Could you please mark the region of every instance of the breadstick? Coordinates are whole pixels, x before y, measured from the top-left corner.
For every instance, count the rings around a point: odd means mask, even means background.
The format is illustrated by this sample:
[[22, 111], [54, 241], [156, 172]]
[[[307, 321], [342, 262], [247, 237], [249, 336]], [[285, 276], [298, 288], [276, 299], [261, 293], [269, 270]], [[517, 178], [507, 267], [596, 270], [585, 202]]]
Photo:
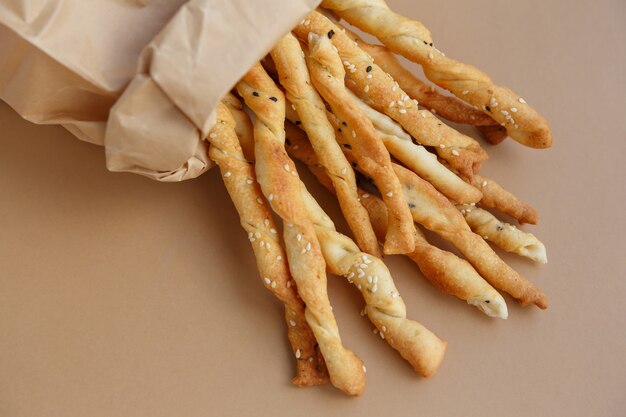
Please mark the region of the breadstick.
[[378, 132], [390, 154], [408, 167], [422, 178], [428, 181], [438, 190], [447, 197], [457, 202], [474, 203], [480, 201], [482, 194], [477, 188], [470, 186], [446, 167], [439, 163], [436, 156], [421, 146], [414, 143], [411, 137], [397, 124], [392, 119], [372, 108], [355, 96], [353, 96], [354, 101], [372, 122]]
[[[415, 262], [427, 279], [444, 292], [466, 301], [490, 317], [508, 318], [508, 313], [506, 303], [500, 294], [480, 276], [468, 262], [449, 252], [444, 251], [428, 243], [420, 230], [416, 228], [416, 250], [407, 256]], [[317, 159], [303, 132], [290, 123], [286, 123], [287, 136], [290, 140], [287, 149], [290, 154], [305, 163], [311, 171], [326, 188], [333, 192], [332, 183], [324, 171], [317, 163]], [[369, 214], [377, 236], [382, 240], [386, 234], [387, 222], [387, 216], [386, 209], [382, 200], [359, 189], [362, 204], [367, 208]]]
[[539, 214], [535, 208], [521, 201], [511, 193], [494, 181], [483, 176], [476, 175], [469, 181], [472, 185], [482, 191], [483, 197], [479, 203], [483, 206], [493, 208], [514, 218], [521, 224], [527, 223], [536, 224], [539, 218]]
[[292, 284], [285, 254], [279, 240], [273, 218], [267, 205], [256, 203], [257, 199], [265, 200], [255, 178], [254, 168], [245, 160], [235, 132], [235, 121], [225, 104], [219, 103], [217, 109], [217, 123], [209, 135], [209, 156], [219, 166], [223, 181], [239, 215], [241, 225], [247, 233], [255, 254], [258, 270], [266, 288], [284, 303], [288, 334], [293, 353], [300, 352], [297, 362], [296, 376], [292, 381], [295, 385], [304, 386], [318, 385], [328, 382], [328, 376], [322, 355], [316, 347], [317, 342], [305, 318], [305, 305], [297, 295], [296, 286]]
[[433, 87], [415, 76], [400, 63], [394, 54], [382, 45], [367, 44], [359, 35], [340, 24], [336, 24], [367, 53], [371, 56], [376, 64], [384, 71], [390, 75], [409, 96], [410, 98], [418, 100], [421, 105], [432, 110], [445, 119], [458, 123], [476, 126], [485, 126], [498, 125], [491, 117], [453, 97], [443, 95]]
[[243, 109], [243, 103], [231, 93], [229, 93], [222, 99], [222, 103], [226, 105], [230, 111], [231, 115], [234, 119], [235, 123], [235, 131], [245, 157], [249, 161], [254, 161], [254, 142], [252, 122], [247, 114]]
[[551, 146], [552, 139], [548, 123], [518, 95], [507, 88], [495, 85], [487, 75], [473, 66], [459, 62], [447, 57], [437, 49], [433, 47], [429, 32], [421, 23], [397, 14], [390, 10], [384, 0], [323, 0], [322, 5], [332, 10], [348, 22], [377, 37], [387, 48], [422, 66], [426, 77], [441, 87], [446, 89], [462, 100], [480, 109], [507, 128], [509, 136], [527, 146], [537, 148], [546, 148]]
[[358, 162], [362, 167], [376, 182], [380, 189], [389, 212], [389, 228], [384, 245], [384, 252], [388, 254], [411, 253], [414, 249], [414, 244], [413, 222], [405, 200], [403, 196], [400, 184], [393, 171], [389, 154], [371, 122], [358, 107], [349, 95], [344, 83], [345, 72], [337, 54], [326, 36], [320, 37], [311, 32], [309, 39], [309, 49], [307, 57], [307, 62], [313, 83], [321, 95], [330, 105], [335, 115], [342, 119], [342, 134], [344, 138], [350, 145]]
[[374, 62], [371, 57], [355, 44], [351, 39], [329, 20], [319, 13], [311, 12], [294, 30], [297, 36], [306, 40], [309, 33], [332, 35], [331, 41], [336, 48], [344, 64], [349, 71], [348, 75], [376, 106], [380, 110], [398, 122], [422, 145], [435, 147], [437, 154], [465, 176], [471, 177], [488, 157], [486, 153], [475, 140], [460, 133], [445, 124], [426, 110], [419, 110], [417, 104], [379, 67]]
[[332, 273], [345, 277], [359, 289], [366, 302], [366, 311], [369, 318], [379, 331], [380, 337], [384, 339], [406, 359], [419, 374], [425, 377], [433, 376], [443, 359], [447, 343], [420, 324], [406, 318], [406, 307], [395, 286], [391, 274], [381, 259], [364, 254], [351, 239], [337, 232], [333, 223], [323, 210], [302, 184], [303, 199], [318, 236], [328, 268]]
[[489, 212], [480, 208], [470, 205], [457, 205], [457, 207], [464, 216], [468, 224], [475, 233], [494, 243], [497, 246], [506, 251], [518, 254], [543, 264], [547, 263], [547, 258], [546, 249], [543, 243], [536, 238], [533, 234], [518, 229], [514, 226], [500, 221]]
[[409, 170], [398, 165], [394, 165], [394, 169], [403, 186], [414, 220], [428, 229], [438, 234], [455, 246], [487, 281], [496, 288], [506, 292], [520, 301], [523, 306], [534, 304], [543, 309], [547, 308], [547, 298], [543, 292], [537, 288], [505, 263], [480, 236], [472, 232], [460, 212], [443, 196], [439, 193], [427, 182], [423, 180]]
[[[265, 72], [260, 64], [256, 64], [242, 79], [237, 85], [238, 92], [256, 116], [254, 127], [255, 151], [256, 162], [255, 169], [261, 189], [273, 209], [284, 222], [283, 234], [290, 270], [298, 287], [298, 293], [306, 304], [305, 317], [315, 336], [325, 360], [332, 385], [351, 395], [360, 395], [364, 389], [365, 377], [362, 361], [351, 351], [343, 347], [337, 326], [327, 294], [325, 264], [313, 225], [310, 220], [301, 197], [300, 181], [293, 161], [288, 157], [284, 147], [285, 138], [284, 127], [285, 101], [283, 93]], [[299, 357], [301, 353], [297, 352], [295, 357]], [[259, 204], [265, 203], [261, 199]]]
[[335, 139], [335, 133], [326, 116], [326, 109], [324, 103], [311, 83], [303, 52], [299, 42], [290, 32], [279, 41], [271, 53], [282, 86], [286, 91], [286, 97], [294, 107], [301, 121], [301, 125], [309, 137], [319, 161], [332, 181], [344, 216], [360, 248], [364, 251], [377, 257], [381, 257], [380, 248], [375, 234], [370, 223], [368, 214], [364, 207], [359, 203], [354, 172]]

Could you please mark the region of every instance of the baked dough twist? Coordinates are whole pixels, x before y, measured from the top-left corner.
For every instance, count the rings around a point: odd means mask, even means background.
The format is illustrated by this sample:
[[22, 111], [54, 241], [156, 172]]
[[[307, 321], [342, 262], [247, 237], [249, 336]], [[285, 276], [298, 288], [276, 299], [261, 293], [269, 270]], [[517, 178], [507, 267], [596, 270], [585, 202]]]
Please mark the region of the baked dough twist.
[[273, 209], [283, 221], [283, 233], [290, 270], [298, 287], [298, 293], [306, 304], [305, 317], [315, 336], [325, 360], [332, 384], [350, 395], [360, 395], [364, 389], [365, 377], [362, 361], [351, 351], [343, 346], [327, 294], [325, 264], [313, 225], [302, 202], [300, 181], [293, 161], [288, 157], [284, 147], [285, 137], [284, 126], [285, 100], [282, 92], [262, 68], [260, 64], [256, 64], [241, 80], [237, 85], [237, 90], [248, 106], [256, 115], [254, 126], [255, 152], [256, 163], [255, 169], [261, 189]]
[[245, 159], [235, 132], [235, 121], [225, 104], [219, 103], [217, 109], [217, 122], [208, 137], [210, 143], [209, 156], [218, 166], [224, 183], [240, 217], [240, 223], [247, 234], [255, 255], [258, 269], [264, 285], [285, 304], [285, 318], [288, 330], [287, 334], [293, 353], [300, 352], [297, 361], [296, 375], [292, 381], [295, 385], [304, 386], [318, 385], [328, 382], [328, 376], [322, 355], [317, 348], [317, 342], [305, 318], [305, 306], [292, 283], [286, 259], [271, 212], [266, 204], [257, 203], [258, 199], [265, 201], [256, 179], [254, 169]]
[[547, 264], [547, 259], [546, 248], [542, 242], [532, 234], [521, 230], [512, 225], [502, 222], [489, 212], [483, 209], [470, 205], [457, 205], [457, 207], [464, 216], [468, 224], [474, 232], [507, 252], [515, 253], [542, 264]]
[[421, 177], [429, 182], [439, 191], [447, 197], [457, 202], [476, 203], [482, 198], [482, 193], [476, 188], [471, 186], [439, 162], [434, 154], [430, 152], [420, 145], [415, 144], [410, 136], [392, 119], [369, 106], [354, 95], [353, 100], [372, 122], [378, 131], [389, 153]]
[[344, 138], [353, 149], [355, 157], [365, 172], [375, 180], [380, 189], [389, 212], [389, 228], [384, 246], [385, 254], [411, 253], [414, 249], [413, 222], [399, 182], [393, 171], [389, 154], [371, 122], [353, 101], [344, 84], [345, 73], [338, 54], [333, 48], [327, 36], [319, 36], [311, 32], [308, 37], [309, 47], [307, 62], [313, 83], [321, 95], [329, 104], [333, 111], [342, 121], [341, 131]]
[[323, 0], [322, 6], [330, 9], [346, 21], [375, 36], [389, 49], [421, 65], [427, 78], [439, 86], [448, 90], [462, 100], [480, 109], [507, 128], [508, 135], [523, 145], [536, 148], [546, 148], [551, 146], [552, 139], [550, 129], [546, 120], [527, 104], [525, 100], [509, 89], [495, 85], [487, 75], [473, 66], [459, 62], [447, 57], [432, 45], [431, 35], [421, 23], [395, 13], [389, 9], [384, 0]]
[[419, 110], [417, 104], [394, 82], [392, 78], [375, 64], [372, 58], [359, 47], [331, 21], [319, 13], [312, 12], [293, 30], [299, 38], [306, 40], [310, 31], [319, 34], [332, 34], [331, 42], [336, 47], [350, 78], [355, 81], [359, 89], [364, 92], [376, 108], [398, 122], [422, 145], [435, 147], [437, 154], [466, 177], [471, 177], [488, 157], [477, 141], [460, 133], [442, 122], [427, 110]]
[[379, 331], [381, 336], [409, 362], [416, 372], [425, 377], [432, 376], [438, 368], [444, 356], [447, 343], [419, 323], [406, 318], [406, 307], [395, 286], [390, 273], [381, 259], [364, 254], [351, 239], [337, 232], [333, 223], [302, 183], [303, 199], [318, 236], [328, 268], [334, 274], [344, 276], [359, 289], [366, 302], [365, 309], [369, 318]]
[[324, 103], [312, 85], [302, 49], [299, 42], [290, 32], [279, 41], [271, 53], [281, 84], [286, 91], [286, 97], [297, 113], [302, 127], [307, 133], [319, 161], [332, 181], [344, 216], [361, 250], [381, 258], [380, 248], [375, 234], [372, 228], [367, 211], [359, 204], [354, 172], [335, 139], [335, 133], [326, 116], [326, 109]]
[[[500, 294], [480, 276], [468, 262], [449, 252], [440, 249], [428, 243], [422, 232], [416, 227], [416, 248], [414, 252], [406, 255], [416, 263], [426, 278], [438, 288], [444, 292], [466, 301], [491, 317], [508, 318], [508, 313], [506, 303]], [[318, 163], [315, 155], [303, 132], [290, 123], [285, 125], [289, 144], [286, 149], [294, 157], [304, 162], [323, 185], [332, 192], [332, 183]], [[362, 204], [366, 207], [377, 235], [382, 240], [386, 234], [387, 222], [386, 208], [382, 200], [359, 189]]]

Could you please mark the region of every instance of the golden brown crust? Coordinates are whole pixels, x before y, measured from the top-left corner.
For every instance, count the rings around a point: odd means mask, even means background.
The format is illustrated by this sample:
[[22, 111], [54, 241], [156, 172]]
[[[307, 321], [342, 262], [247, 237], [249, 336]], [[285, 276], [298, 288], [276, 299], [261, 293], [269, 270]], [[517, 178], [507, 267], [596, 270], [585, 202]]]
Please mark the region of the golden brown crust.
[[320, 163], [325, 169], [327, 174], [331, 179], [336, 190], [339, 203], [345, 218], [361, 250], [381, 258], [380, 248], [375, 234], [372, 228], [367, 212], [359, 203], [354, 172], [349, 164], [335, 139], [335, 133], [326, 116], [326, 109], [322, 100], [311, 83], [303, 52], [298, 41], [292, 34], [288, 34], [280, 40], [271, 53], [281, 84], [286, 91], [286, 96], [298, 115], [302, 128], [306, 131]]
[[484, 176], [476, 175], [469, 182], [484, 193], [480, 203], [483, 207], [493, 208], [514, 218], [521, 224], [527, 223], [532, 224], [536, 224], [539, 219], [539, 214], [537, 210], [531, 206], [521, 201], [514, 195], [492, 180]]
[[334, 274], [344, 276], [359, 289], [366, 302], [366, 311], [369, 318], [376, 327], [380, 335], [410, 363], [416, 372], [425, 377], [430, 377], [437, 371], [443, 359], [447, 343], [419, 323], [406, 318], [406, 307], [395, 286], [389, 271], [381, 260], [363, 253], [351, 239], [337, 232], [334, 225], [315, 200], [302, 184], [303, 196], [309, 215], [315, 226], [329, 270]]
[[[288, 157], [284, 147], [285, 138], [284, 125], [285, 103], [284, 95], [263, 69], [260, 64], [256, 64], [242, 79], [237, 85], [238, 92], [256, 116], [254, 127], [255, 151], [256, 162], [255, 171], [262, 191], [273, 209], [283, 221], [283, 233], [290, 270], [298, 286], [298, 292], [306, 305], [305, 314], [307, 322], [313, 331], [325, 360], [332, 384], [350, 395], [360, 395], [364, 390], [365, 378], [362, 361], [351, 351], [343, 347], [336, 322], [327, 295], [325, 264], [315, 231], [302, 201], [300, 181], [293, 161]], [[297, 358], [301, 354], [296, 352]]]
[[[407, 254], [418, 266], [426, 278], [442, 291], [466, 301], [491, 317], [508, 318], [508, 313], [506, 303], [500, 294], [480, 276], [468, 262], [449, 252], [444, 251], [429, 244], [420, 230], [416, 228], [416, 248], [413, 253]], [[305, 163], [323, 185], [332, 192], [333, 188], [330, 180], [318, 164], [316, 157], [304, 133], [292, 124], [287, 122], [286, 127], [290, 145], [286, 147], [288, 152], [296, 158]], [[361, 202], [367, 209], [376, 233], [382, 241], [387, 231], [387, 214], [385, 205], [379, 198], [359, 190]]]
[[475, 140], [460, 133], [445, 124], [426, 110], [420, 110], [413, 100], [379, 67], [374, 62], [371, 57], [355, 44], [351, 39], [329, 20], [317, 12], [311, 12], [303, 23], [299, 24], [294, 30], [298, 37], [306, 39], [309, 33], [326, 34], [333, 30], [332, 43], [337, 49], [343, 63], [349, 71], [348, 75], [367, 96], [375, 106], [379, 110], [398, 122], [422, 145], [435, 147], [437, 154], [465, 176], [471, 176], [478, 171], [483, 162], [488, 158], [487, 154]]
[[292, 381], [295, 385], [304, 386], [318, 385], [328, 382], [328, 376], [322, 355], [317, 347], [317, 342], [304, 316], [305, 305], [297, 294], [296, 287], [292, 283], [286, 259], [271, 212], [266, 204], [258, 204], [257, 199], [265, 200], [257, 182], [253, 167], [245, 159], [235, 132], [235, 121], [226, 105], [219, 103], [217, 110], [217, 123], [211, 132], [208, 139], [210, 143], [209, 156], [219, 167], [223, 181], [239, 214], [242, 227], [247, 233], [256, 257], [258, 270], [265, 287], [284, 303], [289, 339], [293, 353], [300, 351], [300, 357], [297, 361], [296, 375]]
[[433, 47], [429, 32], [421, 23], [397, 14], [390, 10], [384, 0], [323, 0], [322, 5], [332, 10], [348, 22], [375, 36], [390, 50], [403, 56], [412, 61], [422, 65], [425, 75], [436, 84], [450, 91], [460, 99], [482, 110], [507, 128], [509, 136], [527, 146], [537, 148], [546, 148], [551, 146], [552, 140], [550, 129], [546, 120], [527, 104], [524, 99], [507, 88], [495, 85], [486, 74], [474, 67], [451, 59]]
[[400, 184], [393, 171], [389, 154], [371, 122], [359, 108], [348, 93], [344, 83], [345, 74], [339, 57], [326, 36], [320, 37], [311, 33], [309, 40], [309, 51], [307, 57], [307, 62], [313, 83], [322, 96], [330, 105], [334, 113], [342, 122], [341, 135], [351, 145], [357, 160], [362, 167], [376, 182], [380, 188], [389, 211], [389, 228], [384, 246], [385, 253], [390, 254], [409, 253], [414, 250], [413, 222], [405, 200], [402, 194]]

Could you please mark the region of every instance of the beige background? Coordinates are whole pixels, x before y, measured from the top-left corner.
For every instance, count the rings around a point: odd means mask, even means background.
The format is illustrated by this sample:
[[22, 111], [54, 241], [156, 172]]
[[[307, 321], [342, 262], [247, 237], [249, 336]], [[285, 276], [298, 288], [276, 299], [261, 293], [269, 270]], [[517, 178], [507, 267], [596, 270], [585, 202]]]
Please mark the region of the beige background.
[[[429, 381], [416, 377], [407, 364], [371, 331], [372, 326], [357, 314], [363, 304], [356, 291], [331, 276], [330, 292], [344, 340], [368, 363], [368, 385], [361, 399], [348, 399], [329, 386], [300, 390], [289, 385], [294, 367], [288, 348], [279, 304], [261, 286], [248, 243], [216, 171], [181, 184], [162, 184], [129, 174], [107, 173], [102, 149], [76, 140], [61, 128], [36, 126], [23, 121], [5, 104], [0, 104], [0, 417], [113, 416], [349, 416], [479, 416], [617, 416], [626, 413], [626, 341], [625, 180], [626, 130], [625, 125], [626, 3], [620, 0], [594, 2], [570, 1], [393, 1], [388, 2], [401, 12], [421, 19], [431, 30], [438, 46], [449, 55], [480, 66], [497, 80], [519, 92], [551, 120], [556, 144], [548, 151], [533, 151], [508, 140], [498, 147], [487, 146], [492, 157], [483, 170], [531, 203], [543, 214], [539, 226], [527, 227], [547, 244], [550, 264], [540, 267], [506, 254], [504, 259], [546, 291], [552, 303], [547, 311], [520, 308], [508, 297], [510, 318], [506, 321], [488, 319], [473, 308], [432, 288], [409, 260], [395, 256], [386, 259], [412, 316], [449, 341], [448, 354], [438, 374]], [[325, 192], [308, 182], [336, 220], [338, 207]]]

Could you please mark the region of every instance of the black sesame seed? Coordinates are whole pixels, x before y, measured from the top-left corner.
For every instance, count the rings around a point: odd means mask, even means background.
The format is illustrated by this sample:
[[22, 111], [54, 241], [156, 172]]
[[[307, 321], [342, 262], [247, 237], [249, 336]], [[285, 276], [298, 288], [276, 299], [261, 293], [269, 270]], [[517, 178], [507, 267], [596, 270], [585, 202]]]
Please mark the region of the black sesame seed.
[[432, 48], [433, 44], [432, 42], [428, 44], [430, 45], [428, 46], [431, 46]]
[[285, 141], [288, 146], [291, 146], [291, 142], [289, 138], [285, 138]]
[[346, 122], [342, 122], [342, 125], [347, 126], [347, 123]]
[[425, 45], [428, 45], [428, 42], [427, 41], [423, 41]]
[[491, 110], [490, 106], [485, 106], [485, 109], [489, 112], [491, 112]]
[[328, 38], [331, 39], [333, 38], [331, 37], [333, 37], [335, 33], [334, 30], [330, 30], [328, 33]]
[[338, 128], [338, 132], [342, 132], [342, 129], [340, 128]]
[[485, 303], [490, 303], [490, 300], [486, 300]]
[[273, 97], [268, 98], [274, 102], [277, 102], [278, 100], [277, 98], [272, 96]]
[[366, 68], [366, 72], [370, 72], [372, 70], [372, 66], [369, 66]]
[[357, 167], [357, 163], [356, 162], [352, 162], [352, 165], [355, 169]]
[[253, 92], [253, 96], [258, 97], [260, 96], [258, 92], [254, 91], [256, 92]]
[[295, 123], [296, 125], [300, 125], [301, 123], [300, 119], [299, 121], [298, 119]]
[[343, 146], [347, 149], [352, 149], [351, 145], [349, 144], [343, 144]]
[[415, 204], [411, 203], [408, 203], [408, 207], [410, 208], [414, 208], [416, 207]]

